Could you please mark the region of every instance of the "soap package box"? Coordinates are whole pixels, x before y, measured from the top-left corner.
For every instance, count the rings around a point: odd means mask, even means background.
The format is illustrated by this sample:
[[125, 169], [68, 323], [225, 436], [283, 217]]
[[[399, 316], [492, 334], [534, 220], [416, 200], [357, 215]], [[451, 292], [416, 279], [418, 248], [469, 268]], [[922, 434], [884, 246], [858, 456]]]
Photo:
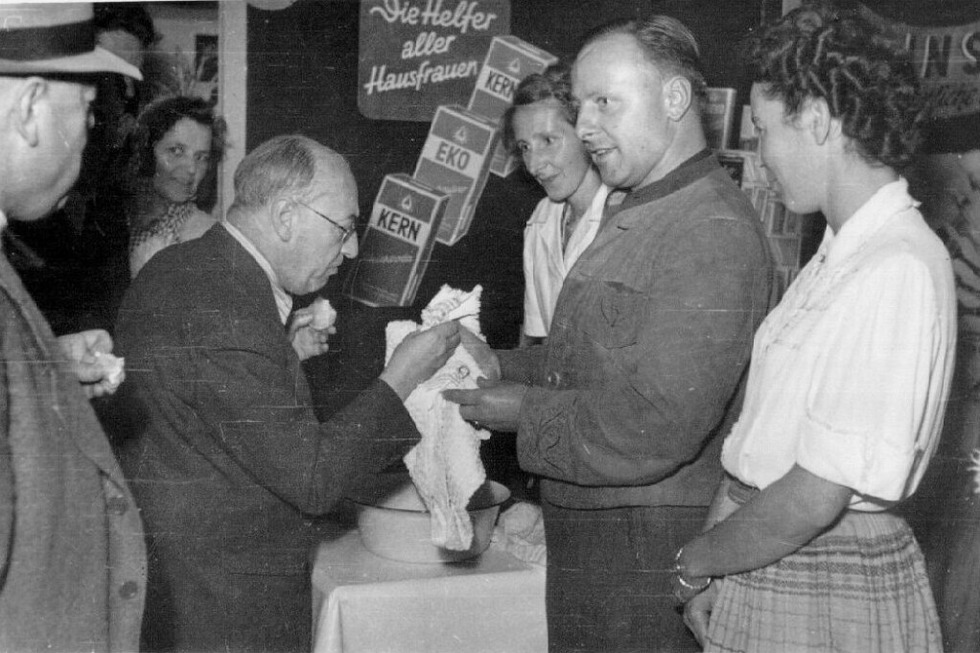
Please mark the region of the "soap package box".
[[417, 291], [430, 259], [439, 227], [449, 201], [449, 195], [404, 173], [386, 175], [382, 180], [363, 239], [360, 244], [360, 253], [354, 264], [354, 270], [349, 280], [347, 294], [354, 299], [369, 306], [380, 307], [404, 307], [414, 304]]
[[[541, 72], [557, 61], [557, 57], [515, 36], [507, 35], [493, 37], [468, 105], [469, 110], [498, 122], [512, 103], [517, 86], [528, 75]], [[498, 176], [507, 177], [517, 166], [517, 158], [507, 152], [501, 140], [495, 149], [489, 170]]]
[[473, 219], [477, 204], [484, 189], [489, 172], [491, 156], [498, 139], [496, 123], [459, 105], [443, 105], [438, 107], [413, 175], [416, 180], [449, 194], [448, 204], [436, 237], [439, 243], [453, 245], [466, 235]]

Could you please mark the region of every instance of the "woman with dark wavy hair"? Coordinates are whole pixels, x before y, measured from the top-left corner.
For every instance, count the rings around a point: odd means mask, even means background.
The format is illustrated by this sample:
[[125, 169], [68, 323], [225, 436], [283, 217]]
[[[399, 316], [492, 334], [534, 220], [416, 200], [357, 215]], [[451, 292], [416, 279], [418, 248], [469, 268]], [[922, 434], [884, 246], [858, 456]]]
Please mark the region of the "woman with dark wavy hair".
[[129, 230], [129, 260], [131, 277], [135, 277], [144, 264], [157, 252], [170, 245], [200, 236], [217, 221], [199, 207], [199, 192], [206, 177], [213, 172], [223, 153], [225, 128], [223, 119], [215, 115], [209, 103], [198, 97], [176, 96], [159, 100], [147, 106], [139, 115], [135, 129], [127, 141], [127, 154], [123, 174], [128, 198], [126, 214]]
[[788, 209], [801, 213], [821, 211], [828, 222], [822, 246], [757, 332], [742, 416], [725, 441], [722, 458], [727, 474], [713, 504], [706, 531], [677, 551], [674, 590], [685, 605], [685, 620], [707, 651], [851, 651], [855, 653], [941, 650], [940, 629], [919, 546], [895, 507], [915, 490], [937, 445], [953, 367], [956, 315], [953, 275], [946, 249], [925, 223], [898, 170], [914, 156], [922, 110], [912, 69], [867, 21], [823, 5], [805, 5], [754, 38], [750, 52], [755, 81], [751, 94], [752, 119], [759, 133], [761, 160], [778, 183]]

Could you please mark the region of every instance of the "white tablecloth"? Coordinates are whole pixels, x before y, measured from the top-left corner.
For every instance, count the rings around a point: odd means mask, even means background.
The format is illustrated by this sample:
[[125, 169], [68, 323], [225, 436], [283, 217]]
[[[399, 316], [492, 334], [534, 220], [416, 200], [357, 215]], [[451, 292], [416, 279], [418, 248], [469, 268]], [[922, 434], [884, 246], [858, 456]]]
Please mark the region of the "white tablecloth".
[[415, 564], [392, 561], [375, 556], [364, 548], [356, 529], [336, 540], [319, 545], [312, 574], [314, 639], [314, 653], [546, 653], [547, 641], [544, 600], [545, 568], [527, 564], [493, 545], [477, 559], [449, 564]]

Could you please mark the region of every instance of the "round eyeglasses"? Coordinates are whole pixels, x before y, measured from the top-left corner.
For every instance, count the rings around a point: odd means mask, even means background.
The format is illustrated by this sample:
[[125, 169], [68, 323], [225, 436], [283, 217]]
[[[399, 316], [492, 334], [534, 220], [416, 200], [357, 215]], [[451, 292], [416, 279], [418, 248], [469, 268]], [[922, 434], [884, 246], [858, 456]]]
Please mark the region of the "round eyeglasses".
[[335, 227], [341, 230], [343, 234], [341, 243], [346, 243], [356, 232], [356, 226], [345, 227], [329, 217], [306, 204], [300, 201], [295, 200], [297, 204], [301, 205], [325, 220]]

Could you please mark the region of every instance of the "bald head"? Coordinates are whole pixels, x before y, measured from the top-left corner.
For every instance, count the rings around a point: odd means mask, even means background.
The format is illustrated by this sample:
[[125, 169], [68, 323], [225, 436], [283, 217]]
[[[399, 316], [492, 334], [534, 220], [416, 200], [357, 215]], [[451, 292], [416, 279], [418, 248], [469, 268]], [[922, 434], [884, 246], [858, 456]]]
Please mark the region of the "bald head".
[[357, 253], [357, 239], [346, 235], [355, 225], [358, 209], [356, 184], [348, 163], [340, 154], [310, 138], [298, 135], [286, 135], [273, 138], [261, 144], [245, 157], [236, 170], [234, 178], [235, 198], [227, 217], [256, 247], [271, 264], [284, 288], [296, 295], [317, 291], [339, 267], [344, 258], [353, 258]]
[[[330, 189], [347, 190], [353, 186], [353, 177], [345, 159], [333, 150], [308, 137], [297, 135], [285, 135], [275, 137], [259, 145], [244, 158], [237, 168], [234, 177], [235, 197], [232, 208], [247, 213], [254, 211], [283, 196], [308, 199], [310, 194]], [[326, 184], [319, 184], [318, 174]]]

